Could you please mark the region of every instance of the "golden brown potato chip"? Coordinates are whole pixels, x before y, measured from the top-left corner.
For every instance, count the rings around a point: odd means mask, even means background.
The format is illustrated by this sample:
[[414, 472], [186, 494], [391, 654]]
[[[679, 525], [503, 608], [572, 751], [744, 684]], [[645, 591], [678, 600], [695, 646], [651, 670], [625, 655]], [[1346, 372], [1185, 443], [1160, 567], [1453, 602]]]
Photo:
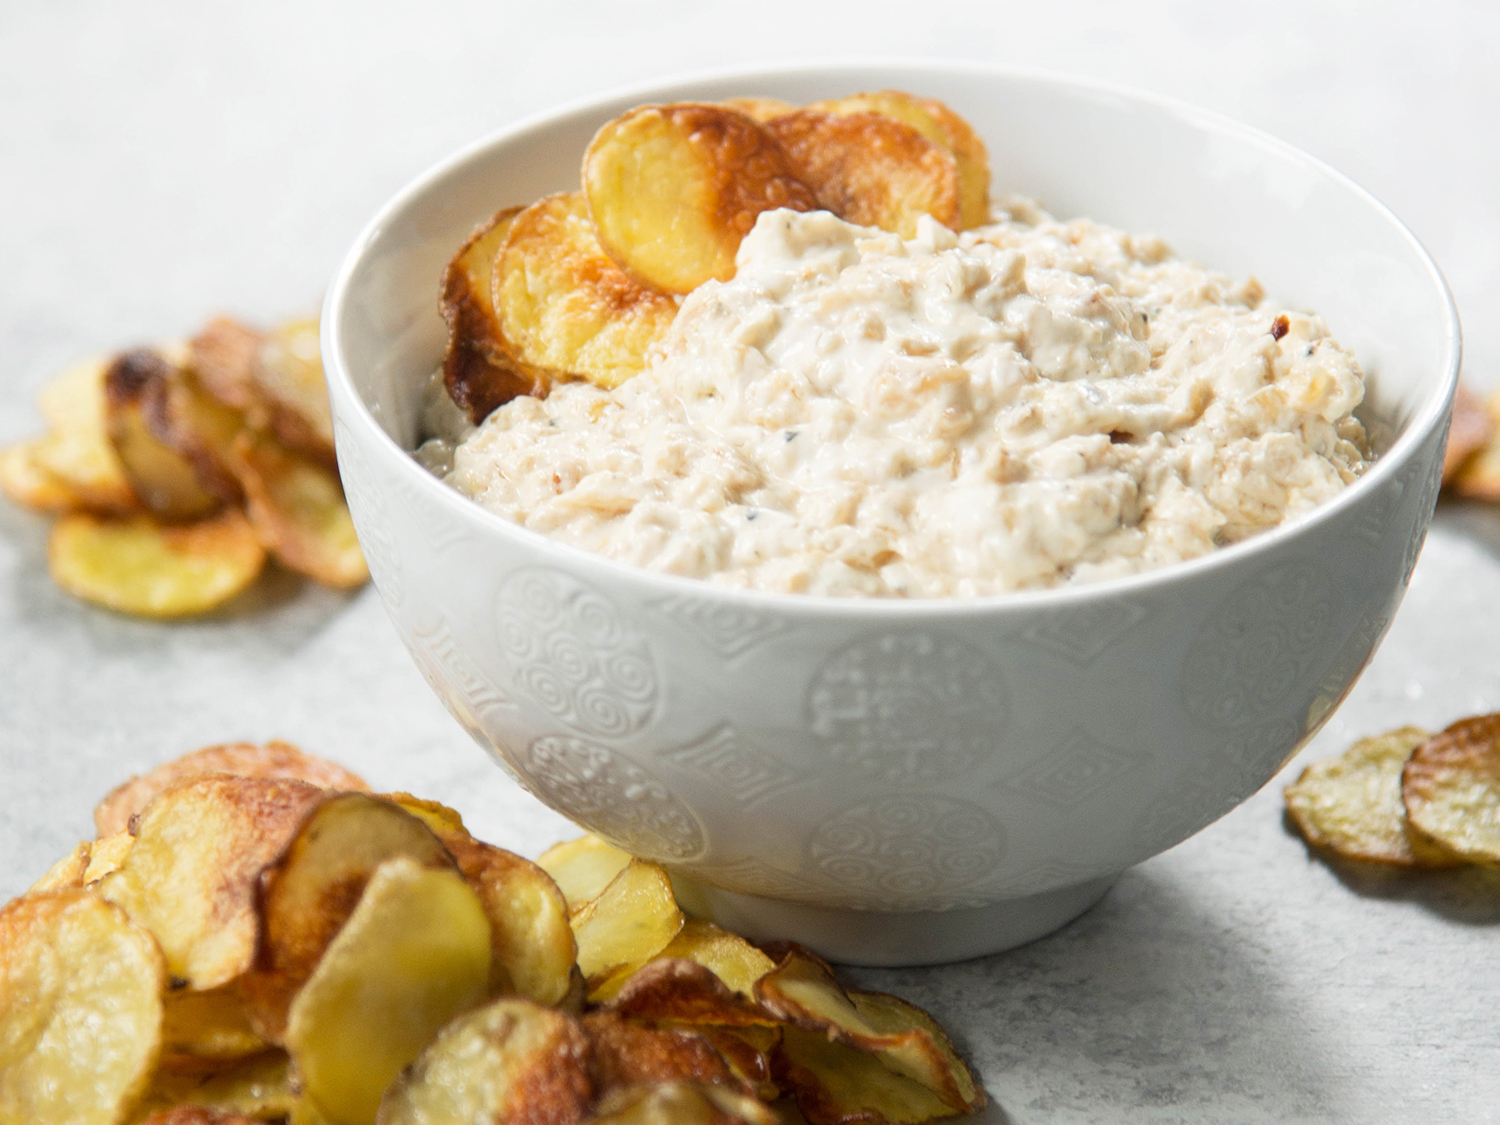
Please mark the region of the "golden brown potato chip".
[[704, 966], [718, 976], [730, 989], [747, 996], [752, 994], [754, 983], [776, 966], [771, 958], [737, 934], [727, 931], [706, 920], [689, 918], [675, 939], [661, 952], [663, 957], [684, 958]]
[[667, 952], [638, 969], [607, 1004], [607, 1009], [624, 1018], [655, 1024], [671, 1023], [731, 1026], [775, 1026], [778, 1020], [755, 1001], [730, 989], [713, 971], [698, 963], [672, 956]]
[[245, 494], [248, 516], [263, 544], [281, 564], [331, 587], [351, 588], [364, 584], [369, 575], [337, 475], [318, 463], [284, 448], [265, 436], [245, 430], [232, 445], [232, 465]]
[[190, 463], [202, 487], [226, 503], [241, 504], [245, 496], [233, 469], [232, 445], [247, 424], [244, 413], [220, 402], [205, 391], [196, 376], [182, 367], [173, 367], [164, 384], [153, 384], [143, 403], [143, 419], [157, 440], [175, 451]]
[[158, 1112], [188, 1106], [244, 1115], [253, 1120], [282, 1120], [290, 1113], [295, 1100], [291, 1088], [288, 1057], [282, 1051], [271, 1051], [207, 1071], [169, 1067], [157, 1071], [142, 1107], [143, 1111]]
[[571, 921], [577, 943], [579, 969], [590, 982], [592, 999], [594, 978], [622, 967], [640, 966], [663, 950], [681, 929], [685, 920], [673, 896], [668, 876], [658, 865], [633, 859], [610, 883], [600, 895], [580, 908]]
[[745, 96], [726, 99], [719, 103], [743, 114], [762, 124], [774, 118], [794, 111], [797, 107], [780, 99], [760, 96]]
[[303, 823], [279, 859], [262, 873], [260, 900], [262, 927], [254, 969], [239, 982], [254, 1029], [272, 1043], [283, 1040], [287, 1011], [293, 997], [311, 975], [321, 956], [353, 911], [369, 878], [384, 861], [404, 855], [427, 867], [456, 870], [456, 863], [440, 841], [425, 824], [389, 800], [361, 793], [344, 793], [325, 797]]
[[320, 351], [318, 318], [289, 320], [265, 336], [255, 358], [251, 376], [266, 414], [263, 424], [257, 417], [254, 423], [268, 427], [280, 443], [321, 463], [325, 468], [337, 472], [331, 414]]
[[194, 461], [158, 438], [149, 417], [160, 414], [175, 370], [161, 354], [150, 348], [140, 348], [121, 353], [109, 364], [104, 377], [107, 431], [135, 494], [148, 509], [165, 520], [181, 522], [205, 517], [220, 506], [221, 498], [201, 485]]
[[89, 886], [97, 882], [120, 867], [134, 843], [134, 836], [128, 831], [122, 831], [104, 836], [94, 841], [90, 852], [88, 865], [84, 872], [83, 881], [85, 886]]
[[82, 888], [92, 849], [92, 841], [82, 841], [66, 856], [55, 864], [29, 888], [29, 893], [34, 893]]
[[903, 91], [887, 90], [859, 94], [811, 104], [807, 109], [840, 115], [862, 112], [873, 112], [909, 124], [928, 140], [943, 147], [955, 158], [958, 172], [961, 228], [966, 230], [989, 222], [990, 173], [986, 148], [978, 136], [964, 119], [938, 100], [918, 97]]
[[260, 332], [229, 317], [214, 317], [189, 343], [188, 364], [204, 390], [222, 404], [242, 412], [260, 406], [255, 378], [255, 365], [264, 337]]
[[304, 1093], [334, 1125], [373, 1125], [382, 1094], [449, 1019], [481, 1002], [487, 993], [490, 959], [490, 927], [477, 895], [457, 871], [427, 867], [404, 855], [384, 861], [369, 878], [358, 903], [291, 1004], [284, 1038]]
[[683, 1080], [689, 1080], [749, 1092], [707, 1038], [691, 1030], [669, 1030], [648, 1027], [622, 1019], [610, 1012], [596, 1012], [583, 1017], [582, 1023], [590, 1045], [590, 1071], [597, 1097], [636, 1086]]
[[141, 1096], [154, 1068], [160, 1045], [165, 967], [155, 940], [119, 908], [86, 891], [75, 890], [23, 896], [0, 910], [0, 1121], [45, 1125], [115, 1125]]
[[866, 112], [835, 114], [806, 109], [771, 120], [765, 127], [784, 145], [803, 180], [814, 189], [819, 205], [849, 222], [896, 232], [906, 239], [915, 236], [918, 217], [925, 214], [956, 230], [961, 224], [959, 172], [953, 155], [909, 125], [880, 113]]
[[593, 1092], [588, 1070], [589, 1044], [578, 1021], [527, 1000], [499, 999], [450, 1022], [386, 1093], [377, 1118], [379, 1125], [507, 1125], [519, 1121], [534, 1125], [580, 1125], [587, 1118]]
[[150, 516], [105, 517], [79, 511], [62, 517], [52, 528], [48, 549], [49, 570], [56, 584], [74, 596], [108, 609], [139, 616], [165, 618], [205, 613], [245, 590], [262, 571], [266, 551], [242, 512], [228, 508], [195, 524], [167, 525]]
[[972, 1112], [986, 1103], [984, 1093], [935, 1020], [921, 1009], [886, 994], [841, 989], [827, 964], [806, 950], [795, 948], [754, 986], [756, 998], [764, 1008], [792, 1026], [808, 1029], [829, 1040], [835, 1040], [873, 1055], [884, 1067], [919, 1084], [953, 1112]]
[[491, 994], [518, 994], [550, 1006], [561, 1004], [571, 989], [576, 958], [576, 945], [563, 896], [551, 878], [539, 867], [517, 855], [461, 834], [439, 832], [440, 837], [458, 863], [461, 873], [478, 894], [490, 922], [492, 941]]
[[644, 368], [649, 347], [667, 330], [676, 314], [677, 301], [632, 279], [601, 249], [583, 196], [576, 193], [545, 197], [515, 217], [495, 268], [495, 304], [508, 348], [528, 369], [539, 369], [549, 378], [580, 377], [602, 387], [615, 387]]
[[102, 513], [123, 513], [137, 510], [140, 505], [108, 434], [106, 398], [104, 384], [107, 361], [91, 360], [70, 367], [41, 388], [39, 406], [50, 432], [33, 447], [31, 456], [36, 466], [57, 482], [84, 507]]
[[782, 1125], [781, 1120], [773, 1110], [750, 1096], [721, 1087], [695, 1082], [679, 1081], [615, 1091], [604, 1098], [596, 1109], [593, 1121], [596, 1125], [758, 1125]]
[[955, 1110], [921, 1083], [886, 1068], [875, 1056], [826, 1037], [821, 1032], [787, 1026], [781, 1042], [773, 1049], [773, 1073], [779, 1086], [793, 1093], [798, 1109], [809, 1125], [912, 1125], [954, 1115]]
[[270, 1047], [252, 1028], [237, 990], [232, 984], [204, 991], [181, 991], [168, 994], [165, 1005], [163, 1029], [163, 1051], [169, 1064], [184, 1064], [191, 1060], [236, 1060], [258, 1055]]
[[[1455, 494], [1465, 498], [1489, 501], [1500, 501], [1500, 393], [1495, 393], [1484, 401], [1483, 410], [1490, 429], [1489, 437], [1472, 451], [1449, 473], [1449, 466], [1445, 457], [1444, 478]], [[1464, 422], [1464, 431], [1479, 429], [1478, 420], [1471, 418]], [[1454, 426], [1459, 424], [1457, 413], [1459, 406], [1456, 399]], [[1466, 413], [1472, 414], [1472, 404], [1466, 404]]]
[[281, 853], [310, 810], [327, 795], [320, 789], [300, 781], [211, 775], [190, 779], [161, 794], [145, 810], [134, 829], [135, 840], [119, 869], [98, 882], [98, 893], [121, 908], [158, 938], [175, 988], [206, 990], [228, 983], [248, 969], [255, 955], [258, 929], [256, 894], [260, 871]]
[[583, 162], [583, 187], [600, 245], [624, 270], [645, 285], [670, 293], [686, 294], [710, 279], [726, 280], [734, 276], [737, 249], [761, 212], [782, 207], [805, 211], [817, 207], [813, 191], [799, 179], [791, 161], [776, 140], [750, 116], [722, 105], [680, 103], [634, 108], [603, 126], [591, 141]]
[[1463, 719], [1419, 745], [1410, 756], [1401, 775], [1401, 794], [1409, 822], [1421, 836], [1463, 860], [1486, 865], [1500, 865], [1500, 713]]
[[1452, 417], [1445, 450], [1442, 478], [1444, 485], [1450, 484], [1467, 459], [1487, 444], [1495, 434], [1496, 425], [1483, 401], [1461, 382], [1455, 393]]
[[545, 396], [551, 383], [545, 371], [524, 365], [511, 350], [502, 329], [494, 301], [496, 265], [513, 222], [522, 207], [504, 208], [474, 232], [450, 262], [444, 276], [440, 306], [450, 331], [442, 369], [444, 385], [450, 397], [476, 425], [498, 406], [520, 395]]
[[574, 911], [599, 895], [630, 862], [632, 857], [627, 853], [590, 834], [554, 845], [541, 854], [536, 862], [556, 883], [564, 896], [570, 911]]
[[449, 836], [470, 836], [461, 816], [457, 811], [437, 801], [417, 797], [405, 792], [395, 792], [382, 795], [423, 822], [446, 843]]
[[16, 504], [38, 513], [49, 514], [60, 513], [81, 506], [81, 502], [59, 479], [40, 464], [36, 455], [47, 438], [43, 438], [0, 449], [0, 493]]
[[1312, 845], [1328, 848], [1346, 858], [1406, 867], [1450, 867], [1458, 862], [1450, 853], [1434, 847], [1409, 831], [1401, 796], [1401, 770], [1414, 749], [1429, 737], [1427, 732], [1411, 726], [1359, 741], [1337, 758], [1311, 763], [1285, 792], [1287, 812], [1303, 837]]
[[265, 744], [231, 743], [205, 747], [165, 762], [145, 775], [133, 777], [110, 792], [94, 810], [95, 826], [101, 837], [127, 831], [131, 817], [141, 813], [156, 795], [189, 778], [215, 773], [230, 774], [234, 776], [301, 780], [324, 789], [343, 791], [369, 791], [362, 778], [334, 762], [306, 754], [289, 743], [273, 740]]

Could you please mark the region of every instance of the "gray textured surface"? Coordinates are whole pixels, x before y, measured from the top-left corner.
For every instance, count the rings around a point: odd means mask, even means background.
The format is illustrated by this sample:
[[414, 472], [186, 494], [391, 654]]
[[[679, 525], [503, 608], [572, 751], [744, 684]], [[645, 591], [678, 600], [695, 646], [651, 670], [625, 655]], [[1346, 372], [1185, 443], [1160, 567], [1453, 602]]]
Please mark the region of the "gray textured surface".
[[[265, 320], [313, 307], [346, 244], [389, 193], [449, 149], [517, 117], [609, 86], [687, 69], [828, 53], [903, 53], [1050, 66], [1141, 85], [1227, 111], [1298, 143], [1350, 173], [1406, 218], [1443, 264], [1465, 317], [1469, 373], [1482, 386], [1500, 382], [1500, 223], [1500, 8], [1457, 0], [1402, 6], [1275, 2], [1250, 9], [1188, 2], [1056, 4], [1038, 12], [955, 0], [845, 5], [809, 0], [724, 9], [673, 0], [604, 5], [274, 3], [246, 6], [106, 2], [0, 5], [0, 444], [34, 430], [33, 390], [59, 365], [84, 353], [186, 332], [218, 308]], [[1098, 908], [1057, 935], [1014, 953], [950, 968], [860, 974], [933, 1007], [970, 1049], [997, 1103], [992, 1122], [1500, 1122], [1500, 878], [1477, 872], [1382, 877], [1314, 862], [1280, 823], [1280, 780], [1197, 838], [1127, 874]], [[45, 578], [43, 522], [0, 505], [0, 895], [15, 894], [89, 830], [92, 803], [124, 775], [207, 741], [280, 735], [360, 768], [379, 786], [413, 789], [456, 804], [480, 833], [530, 855], [571, 830], [493, 770], [430, 696], [368, 591], [349, 599], [282, 580], [215, 620], [169, 627], [120, 619], [71, 602]], [[1410, 722], [1435, 725], [1500, 702], [1500, 514], [1462, 507], [1443, 511], [1402, 610], [1375, 663], [1305, 757], [1330, 755], [1356, 736]]]

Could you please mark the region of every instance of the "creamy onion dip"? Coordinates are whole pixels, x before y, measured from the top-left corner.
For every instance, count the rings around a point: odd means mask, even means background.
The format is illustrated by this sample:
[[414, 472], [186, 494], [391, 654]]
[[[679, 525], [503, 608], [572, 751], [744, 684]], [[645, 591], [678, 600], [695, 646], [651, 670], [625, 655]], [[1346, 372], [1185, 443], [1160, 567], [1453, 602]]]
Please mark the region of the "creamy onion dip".
[[1331, 498], [1368, 465], [1365, 431], [1352, 414], [1365, 392], [1359, 365], [1315, 316], [1268, 306], [1256, 281], [1237, 282], [1172, 256], [1163, 243], [1082, 220], [1058, 222], [1025, 200], [1006, 200], [1000, 222], [960, 235], [924, 218], [913, 240], [845, 223], [828, 212], [766, 211], [740, 246], [736, 277], [692, 291], [644, 372], [612, 391], [574, 382], [500, 406], [455, 449], [447, 481], [488, 509], [544, 535], [633, 565], [733, 586], [832, 595], [927, 597], [979, 595], [1100, 580], [1190, 559], [1273, 527]]

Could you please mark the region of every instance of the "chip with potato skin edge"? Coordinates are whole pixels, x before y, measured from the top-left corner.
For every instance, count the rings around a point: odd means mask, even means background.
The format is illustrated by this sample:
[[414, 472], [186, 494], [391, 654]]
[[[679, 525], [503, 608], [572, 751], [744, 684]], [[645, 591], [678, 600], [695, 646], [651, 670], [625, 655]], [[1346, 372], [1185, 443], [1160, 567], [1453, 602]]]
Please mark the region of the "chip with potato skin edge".
[[1500, 712], [1460, 720], [1415, 748], [1402, 771], [1401, 794], [1409, 823], [1427, 841], [1464, 861], [1489, 866], [1500, 866]]
[[431, 867], [457, 870], [456, 861], [427, 825], [392, 801], [364, 793], [323, 794], [279, 856], [261, 871], [256, 895], [260, 922], [254, 965], [237, 982], [253, 1027], [265, 1040], [279, 1045], [284, 1039], [288, 1010], [297, 992], [311, 976], [322, 954], [353, 912], [368, 880], [383, 861], [403, 854]]
[[1449, 851], [1426, 841], [1409, 823], [1402, 799], [1401, 771], [1414, 750], [1430, 737], [1427, 731], [1414, 727], [1407, 727], [1359, 740], [1338, 757], [1310, 763], [1284, 792], [1288, 818], [1310, 846], [1329, 850], [1343, 858], [1406, 868], [1449, 868], [1462, 862]]
[[601, 127], [590, 142], [583, 160], [582, 183], [600, 246], [622, 269], [644, 285], [669, 293], [684, 295], [707, 281], [733, 278], [738, 246], [763, 211], [782, 208], [804, 211], [815, 209], [819, 199], [775, 136], [749, 115], [724, 104], [685, 102], [635, 107]]

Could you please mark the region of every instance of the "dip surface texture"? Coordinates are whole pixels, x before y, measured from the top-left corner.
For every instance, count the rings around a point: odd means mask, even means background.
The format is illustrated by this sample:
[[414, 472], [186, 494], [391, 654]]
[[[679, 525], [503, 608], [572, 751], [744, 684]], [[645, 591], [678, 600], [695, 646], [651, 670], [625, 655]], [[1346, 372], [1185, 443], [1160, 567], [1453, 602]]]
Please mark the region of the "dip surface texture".
[[557, 386], [546, 399], [519, 397], [495, 411], [457, 448], [448, 481], [485, 507], [534, 531], [630, 564], [728, 585], [829, 595], [932, 597], [985, 595], [1120, 576], [1192, 558], [1266, 530], [1331, 498], [1366, 467], [1366, 435], [1351, 414], [1365, 392], [1359, 366], [1316, 317], [1266, 307], [1255, 281], [1238, 283], [1173, 257], [1163, 244], [1081, 220], [1059, 223], [1025, 201], [1010, 201], [1005, 220], [959, 236], [924, 217], [914, 240], [847, 224], [827, 212], [766, 211], [740, 246], [736, 277], [691, 292], [647, 370], [611, 392], [580, 382]]

